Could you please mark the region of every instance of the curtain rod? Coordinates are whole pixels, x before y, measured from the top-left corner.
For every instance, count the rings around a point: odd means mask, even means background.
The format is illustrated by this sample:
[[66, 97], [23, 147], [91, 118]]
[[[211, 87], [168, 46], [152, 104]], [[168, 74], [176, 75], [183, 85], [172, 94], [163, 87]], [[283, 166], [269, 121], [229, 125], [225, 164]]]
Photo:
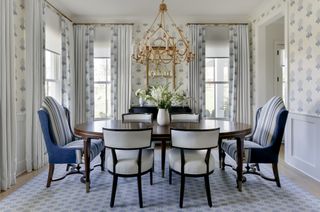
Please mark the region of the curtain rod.
[[134, 23], [72, 23], [75, 25], [99, 25], [103, 26], [108, 25], [134, 25]]
[[186, 25], [188, 26], [189, 25], [247, 25], [250, 23], [187, 23]]
[[103, 25], [101, 26], [106, 25], [134, 25], [134, 23], [74, 23], [74, 21], [72, 21], [69, 17], [64, 14], [49, 2], [47, 1], [49, 0], [45, 0], [45, 1], [47, 5], [47, 7], [51, 8], [51, 9], [55, 10], [55, 11], [58, 15], [62, 16], [68, 20], [74, 24], [72, 25]]
[[49, 2], [46, 0], [45, 1], [47, 5], [47, 7], [51, 8], [51, 9], [55, 10], [55, 11], [58, 15], [62, 16], [68, 20], [73, 23], [73, 22], [69, 17], [64, 14]]

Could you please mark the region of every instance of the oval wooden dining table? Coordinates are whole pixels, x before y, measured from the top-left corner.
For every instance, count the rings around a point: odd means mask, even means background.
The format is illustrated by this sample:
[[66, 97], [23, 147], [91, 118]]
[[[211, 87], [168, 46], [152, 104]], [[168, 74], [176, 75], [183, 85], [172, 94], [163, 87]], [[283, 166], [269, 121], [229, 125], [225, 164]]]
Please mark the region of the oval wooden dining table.
[[[165, 126], [159, 126], [156, 121], [149, 123], [128, 122], [124, 122], [120, 120], [102, 120], [92, 121], [76, 125], [74, 129], [75, 134], [82, 137], [84, 142], [84, 151], [85, 173], [86, 191], [89, 192], [90, 188], [90, 158], [89, 150], [91, 139], [103, 139], [103, 128], [114, 129], [135, 129], [152, 128], [152, 141], [161, 141], [161, 162], [162, 174], [164, 178], [166, 148], [166, 142], [171, 140], [170, 130], [171, 128], [180, 129], [213, 129], [220, 128], [219, 145], [220, 146], [222, 139], [234, 139], [237, 144], [237, 150], [238, 154], [237, 163], [237, 186], [239, 191], [242, 191], [243, 168], [243, 145], [244, 137], [251, 132], [251, 126], [246, 124], [227, 121], [219, 120], [213, 120], [202, 120], [199, 122], [191, 122], [171, 123]], [[221, 158], [221, 154], [219, 150], [219, 162]]]

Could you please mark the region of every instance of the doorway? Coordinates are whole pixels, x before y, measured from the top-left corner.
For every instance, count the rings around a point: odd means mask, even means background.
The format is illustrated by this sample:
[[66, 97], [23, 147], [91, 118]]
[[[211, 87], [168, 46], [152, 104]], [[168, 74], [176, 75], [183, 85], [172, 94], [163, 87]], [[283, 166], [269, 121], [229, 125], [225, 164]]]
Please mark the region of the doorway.
[[285, 45], [282, 43], [276, 43], [274, 49], [274, 95], [282, 97], [285, 104], [287, 106], [288, 101], [288, 97], [287, 90], [288, 90], [287, 86], [288, 82], [287, 65], [287, 57], [285, 49]]
[[288, 83], [287, 70], [287, 60], [285, 36], [285, 19], [283, 14], [279, 14], [262, 24], [258, 26], [257, 31], [257, 43], [256, 84], [260, 86], [256, 86], [256, 106], [260, 107], [272, 97], [275, 96], [282, 96], [287, 107], [288, 99], [287, 88]]

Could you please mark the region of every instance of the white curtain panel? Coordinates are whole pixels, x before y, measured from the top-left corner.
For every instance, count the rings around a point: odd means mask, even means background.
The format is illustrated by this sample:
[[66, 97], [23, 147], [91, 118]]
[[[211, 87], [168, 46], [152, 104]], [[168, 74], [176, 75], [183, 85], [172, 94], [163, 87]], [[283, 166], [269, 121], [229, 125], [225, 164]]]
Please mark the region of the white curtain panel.
[[39, 120], [37, 112], [40, 108], [45, 94], [44, 86], [45, 80], [45, 33], [44, 12], [45, 5], [44, 0], [29, 0], [25, 1], [26, 13], [26, 86], [26, 94], [27, 98], [26, 103], [26, 153], [27, 171], [40, 168], [47, 162], [47, 157]]
[[2, 0], [0, 3], [0, 44], [0, 121], [0, 172], [0, 190], [6, 190], [16, 182], [17, 159], [16, 122], [15, 81], [14, 58], [14, 32], [13, 28], [14, 23], [13, 16], [13, 0]]
[[189, 64], [189, 86], [188, 91], [191, 98], [190, 107], [194, 113], [199, 113], [203, 118], [205, 115], [205, 27], [200, 25], [188, 25], [188, 34], [192, 51], [195, 55], [195, 58]]
[[77, 124], [93, 120], [94, 116], [94, 53], [94, 27], [90, 25], [75, 25], [74, 29], [75, 61], [75, 123]]
[[230, 120], [250, 124], [251, 122], [251, 100], [250, 89], [251, 85], [250, 74], [250, 61], [249, 38], [248, 25], [232, 25], [229, 30], [230, 46], [230, 105]]
[[127, 113], [130, 107], [131, 93], [131, 55], [132, 49], [131, 45], [132, 41], [132, 25], [113, 25], [111, 29], [112, 30], [111, 47], [111, 70], [112, 84], [111, 88], [112, 98], [112, 109], [114, 116], [113, 118], [121, 120], [122, 113]]
[[73, 23], [66, 19], [66, 18], [62, 16], [60, 17], [61, 31], [61, 39], [62, 43], [61, 48], [62, 46], [61, 53], [61, 60], [62, 82], [62, 105], [70, 110], [71, 119], [71, 123], [74, 124], [74, 116], [75, 110], [74, 106], [75, 98], [75, 89], [74, 82], [75, 78], [74, 65], [74, 42], [73, 35], [74, 37], [73, 30]]

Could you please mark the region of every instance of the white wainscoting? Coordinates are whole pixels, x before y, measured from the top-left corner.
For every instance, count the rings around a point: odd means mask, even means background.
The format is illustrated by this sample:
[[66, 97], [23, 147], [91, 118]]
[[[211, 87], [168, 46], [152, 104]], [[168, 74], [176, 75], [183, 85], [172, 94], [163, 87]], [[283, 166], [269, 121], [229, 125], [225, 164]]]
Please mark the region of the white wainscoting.
[[25, 140], [26, 134], [26, 114], [24, 113], [18, 113], [17, 116], [17, 175], [19, 175], [25, 172], [26, 170], [26, 148], [25, 144], [26, 144]]
[[288, 117], [286, 129], [285, 146], [285, 161], [291, 166], [301, 171], [307, 175], [319, 181], [320, 181], [320, 117], [311, 116], [302, 114], [290, 113]]

